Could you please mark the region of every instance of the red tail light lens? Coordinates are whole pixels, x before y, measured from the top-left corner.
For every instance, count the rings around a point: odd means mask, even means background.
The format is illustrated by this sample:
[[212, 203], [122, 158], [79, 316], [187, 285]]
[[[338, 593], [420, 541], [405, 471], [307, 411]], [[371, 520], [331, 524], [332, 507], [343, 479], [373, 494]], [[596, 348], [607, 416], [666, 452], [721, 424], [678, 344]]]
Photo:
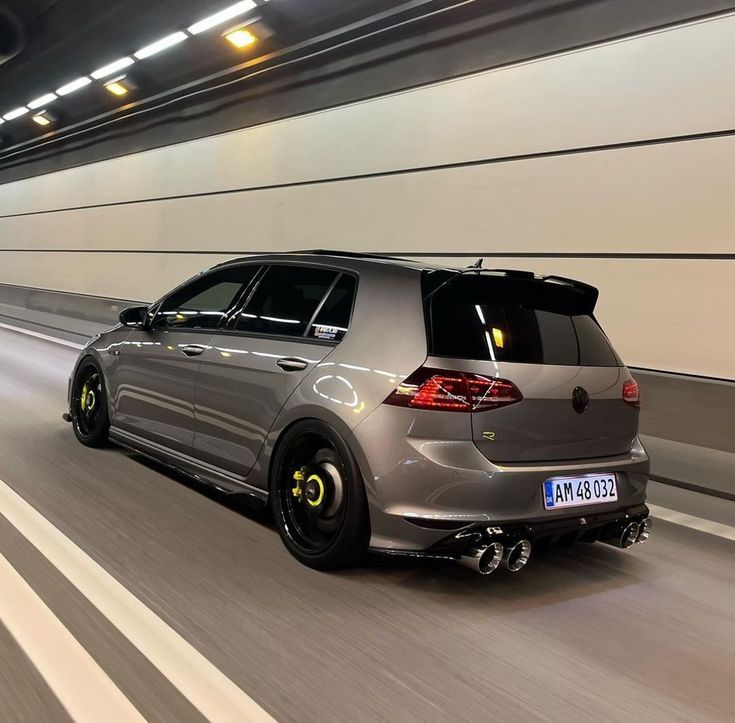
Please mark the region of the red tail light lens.
[[524, 398], [515, 385], [507, 380], [468, 373], [442, 370], [422, 367], [407, 378], [385, 400], [385, 404], [429, 410], [476, 412], [499, 408], [519, 402]]
[[623, 384], [622, 393], [622, 398], [624, 402], [637, 409], [639, 409], [641, 405], [640, 399], [639, 386], [635, 380], [628, 380]]

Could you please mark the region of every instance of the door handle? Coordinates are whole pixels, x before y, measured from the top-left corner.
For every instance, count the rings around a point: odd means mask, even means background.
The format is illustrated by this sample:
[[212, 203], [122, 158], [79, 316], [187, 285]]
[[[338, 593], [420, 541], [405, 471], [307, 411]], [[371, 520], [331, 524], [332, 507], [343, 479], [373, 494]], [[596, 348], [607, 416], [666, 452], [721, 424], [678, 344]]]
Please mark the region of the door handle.
[[183, 347], [182, 347], [181, 351], [188, 357], [192, 357], [201, 355], [205, 351], [205, 347], [194, 345], [188, 345]]
[[307, 369], [308, 363], [301, 359], [288, 357], [279, 359], [276, 363], [282, 369], [286, 371], [295, 371]]

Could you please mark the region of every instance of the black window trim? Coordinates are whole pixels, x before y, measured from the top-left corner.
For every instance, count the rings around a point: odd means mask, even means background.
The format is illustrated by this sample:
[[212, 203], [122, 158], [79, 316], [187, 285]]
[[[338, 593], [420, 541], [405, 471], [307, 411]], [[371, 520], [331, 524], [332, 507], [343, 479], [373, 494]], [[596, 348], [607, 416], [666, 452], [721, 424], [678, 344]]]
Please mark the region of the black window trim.
[[[155, 324], [159, 316], [160, 309], [171, 297], [180, 292], [190, 285], [198, 282], [205, 278], [222, 272], [226, 267], [216, 266], [201, 272], [180, 284], [159, 300], [149, 307], [148, 315], [149, 319], [147, 330], [152, 331], [176, 331], [178, 328], [156, 328]], [[244, 290], [237, 294], [229, 309], [225, 311], [215, 327], [209, 328], [197, 328], [187, 329], [183, 327], [178, 330], [190, 332], [201, 332], [216, 333], [235, 311], [243, 297], [248, 295], [248, 291], [260, 280], [265, 265], [258, 262], [244, 262], [235, 266], [237, 268], [255, 266], [260, 267], [246, 285]], [[233, 267], [227, 267], [228, 271]]]
[[[318, 315], [321, 311], [330, 295], [344, 274], [342, 272], [338, 272], [326, 291], [308, 322], [301, 336], [307, 338], [309, 335], [316, 319]], [[347, 327], [349, 330], [349, 322]]]
[[[259, 286], [261, 281], [267, 273], [270, 266], [266, 264], [256, 264], [261, 267], [256, 272], [243, 291], [237, 296], [232, 305], [216, 327], [216, 331], [229, 328], [230, 326], [237, 317], [239, 311], [246, 306]], [[235, 268], [257, 265], [253, 263], [243, 263], [235, 266]]]
[[[155, 320], [162, 305], [172, 296], [204, 276], [220, 271], [225, 267], [221, 265], [203, 271], [180, 284], [149, 307], [148, 315], [150, 319], [147, 331], [160, 333], [182, 331], [187, 333], [232, 336], [283, 341], [299, 341], [319, 346], [336, 346], [342, 342], [351, 329], [360, 281], [359, 272], [345, 269], [321, 263], [302, 263], [289, 260], [265, 263], [257, 261], [228, 264], [228, 268], [236, 267], [255, 266], [260, 267], [248, 284], [245, 290], [240, 293], [230, 309], [215, 328], [208, 329], [204, 328], [179, 329], [175, 328], [154, 328]], [[246, 307], [270, 268], [275, 265], [325, 269], [336, 272], [336, 277], [317, 308], [318, 313], [333, 289], [344, 275], [352, 276], [355, 280], [355, 288], [349, 315], [348, 330], [340, 341], [320, 339], [312, 337], [283, 335], [237, 329], [233, 327], [239, 313]], [[316, 315], [309, 321], [313, 323]]]

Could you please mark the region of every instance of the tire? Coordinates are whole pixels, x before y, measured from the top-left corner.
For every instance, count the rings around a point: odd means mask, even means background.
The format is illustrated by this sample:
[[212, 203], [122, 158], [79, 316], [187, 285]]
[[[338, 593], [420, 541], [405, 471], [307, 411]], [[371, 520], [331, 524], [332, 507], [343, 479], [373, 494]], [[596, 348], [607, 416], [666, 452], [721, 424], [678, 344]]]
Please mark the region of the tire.
[[103, 374], [95, 360], [89, 357], [82, 361], [78, 368], [73, 380], [70, 411], [74, 433], [79, 442], [88, 447], [101, 447], [106, 446], [109, 436], [109, 414]]
[[342, 437], [328, 425], [318, 420], [304, 420], [287, 429], [277, 445], [271, 468], [269, 487], [271, 508], [281, 539], [291, 554], [304, 565], [319, 570], [331, 570], [354, 566], [360, 562], [366, 554], [370, 537], [368, 506], [363, 481], [353, 454]]

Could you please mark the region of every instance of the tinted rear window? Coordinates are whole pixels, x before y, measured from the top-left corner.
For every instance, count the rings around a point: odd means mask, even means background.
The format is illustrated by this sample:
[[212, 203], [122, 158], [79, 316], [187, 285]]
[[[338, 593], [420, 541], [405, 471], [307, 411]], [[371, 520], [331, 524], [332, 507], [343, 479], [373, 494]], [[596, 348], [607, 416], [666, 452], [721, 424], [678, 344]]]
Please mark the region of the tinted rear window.
[[565, 286], [533, 280], [479, 275], [462, 275], [454, 278], [429, 297], [426, 306], [429, 347], [432, 355], [490, 361], [557, 365], [620, 366], [620, 361], [603, 332], [588, 311], [589, 303], [577, 292]]
[[296, 266], [280, 266], [274, 265], [269, 268], [239, 318], [236, 329], [285, 336], [302, 336], [306, 330], [310, 320], [324, 298], [339, 272], [324, 269]]
[[343, 274], [326, 299], [316, 315], [307, 336], [328, 340], [339, 341], [344, 337], [348, 330], [356, 288], [356, 279], [348, 274]]

